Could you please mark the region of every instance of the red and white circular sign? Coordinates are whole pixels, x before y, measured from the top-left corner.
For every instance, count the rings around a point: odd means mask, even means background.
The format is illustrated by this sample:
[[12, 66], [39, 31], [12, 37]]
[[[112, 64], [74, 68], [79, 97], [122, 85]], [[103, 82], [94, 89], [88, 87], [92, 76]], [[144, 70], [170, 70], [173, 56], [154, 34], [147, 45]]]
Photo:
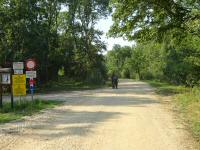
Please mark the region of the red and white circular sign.
[[26, 68], [29, 70], [34, 70], [36, 66], [36, 63], [34, 59], [28, 59], [26, 62]]

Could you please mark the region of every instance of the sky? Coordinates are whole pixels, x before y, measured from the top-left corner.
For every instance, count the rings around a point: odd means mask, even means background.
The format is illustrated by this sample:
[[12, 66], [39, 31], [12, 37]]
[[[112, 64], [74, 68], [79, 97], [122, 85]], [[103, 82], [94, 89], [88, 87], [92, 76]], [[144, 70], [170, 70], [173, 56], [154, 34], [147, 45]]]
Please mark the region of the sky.
[[107, 45], [107, 50], [112, 50], [112, 47], [116, 44], [118, 44], [122, 46], [131, 46], [135, 44], [135, 42], [134, 41], [130, 41], [130, 42], [126, 40], [125, 40], [122, 38], [111, 38], [106, 36], [106, 34], [113, 23], [111, 16], [107, 17], [109, 18], [99, 20], [96, 26], [97, 30], [98, 28], [99, 30], [104, 32], [103, 36], [101, 37], [102, 41], [104, 41]]
[[[113, 23], [112, 18], [113, 17], [109, 16], [105, 19], [104, 17], [104, 19], [100, 19], [96, 25], [96, 28], [99, 29], [99, 30], [104, 32], [105, 33], [101, 36], [101, 40], [105, 42], [107, 46], [107, 49], [108, 51], [113, 49], [111, 48], [116, 44], [118, 44], [122, 46], [132, 46], [136, 43], [134, 41], [128, 42], [130, 41], [125, 40], [122, 38], [111, 38], [106, 36], [106, 35], [110, 28]], [[65, 11], [68, 9], [64, 6], [63, 5], [61, 11]], [[106, 54], [106, 52], [103, 53]]]

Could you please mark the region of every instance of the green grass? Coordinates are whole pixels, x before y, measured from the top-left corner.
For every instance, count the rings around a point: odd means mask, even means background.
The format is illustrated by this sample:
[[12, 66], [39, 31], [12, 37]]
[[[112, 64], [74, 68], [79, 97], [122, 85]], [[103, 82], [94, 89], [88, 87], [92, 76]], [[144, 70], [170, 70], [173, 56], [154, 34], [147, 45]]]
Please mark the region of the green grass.
[[199, 142], [200, 140], [200, 87], [193, 88], [189, 88], [182, 86], [173, 85], [169, 83], [156, 81], [145, 81], [148, 83], [152, 86], [156, 88], [156, 90], [157, 94], [164, 95], [172, 96], [172, 102], [176, 107], [179, 111], [180, 114], [182, 114], [183, 118], [188, 125], [188, 126], [192, 133], [197, 139]]
[[190, 89], [188, 92], [182, 93], [180, 94], [175, 96], [175, 101], [180, 111], [184, 114], [185, 118], [185, 119], [189, 121], [189, 125], [192, 130], [194, 135], [200, 140], [200, 88], [192, 88], [194, 89]]
[[3, 108], [0, 109], [0, 123], [4, 123], [19, 119], [20, 119], [24, 116], [29, 116], [34, 114], [44, 109], [51, 108], [55, 107], [56, 106], [61, 104], [63, 102], [59, 101], [50, 101], [40, 100], [38, 99], [33, 101], [22, 100], [24, 101], [17, 101], [13, 109], [11, 109], [10, 103], [4, 103]]
[[187, 92], [189, 89], [184, 87], [185, 86], [179, 86], [175, 85], [165, 82], [161, 82], [154, 80], [146, 80], [148, 81], [144, 81], [150, 84], [152, 86], [156, 88], [156, 91], [158, 94], [167, 96], [168, 95], [175, 95], [181, 93]]
[[59, 91], [65, 91], [82, 90], [86, 90], [93, 89], [102, 88], [108, 85], [104, 83], [98, 84], [94, 83], [90, 83], [82, 81], [77, 81], [69, 79], [63, 78], [64, 79], [60, 79], [57, 81], [51, 81], [44, 85], [43, 84], [40, 88], [36, 88], [39, 89], [35, 92], [48, 93], [46, 92]]

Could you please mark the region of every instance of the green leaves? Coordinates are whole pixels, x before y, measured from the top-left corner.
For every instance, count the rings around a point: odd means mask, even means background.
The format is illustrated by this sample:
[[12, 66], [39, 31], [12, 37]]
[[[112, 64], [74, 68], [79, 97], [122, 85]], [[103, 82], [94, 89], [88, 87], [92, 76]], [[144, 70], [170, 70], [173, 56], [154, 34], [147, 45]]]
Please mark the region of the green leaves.
[[[128, 60], [131, 56], [131, 47], [126, 47], [128, 46], [122, 47], [119, 45], [115, 45], [113, 48], [113, 50], [108, 52], [107, 56], [106, 57], [107, 67], [108, 71], [108, 75], [110, 75], [110, 76], [114, 73], [116, 73], [122, 76], [124, 75], [122, 75], [123, 73], [121, 72], [128, 72], [128, 62], [127, 62]], [[129, 74], [128, 76], [130, 76]]]
[[113, 15], [112, 15], [114, 23], [110, 30], [109, 36], [115, 36], [113, 37], [124, 36], [130, 40], [134, 40], [137, 42], [137, 46], [132, 51], [132, 57], [128, 61], [132, 68], [131, 70], [138, 74], [142, 78], [146, 79], [149, 77], [160, 79], [166, 79], [173, 83], [193, 86], [199, 82], [200, 78], [199, 74], [200, 70], [199, 64], [200, 64], [200, 26], [200, 4], [198, 0], [150, 0], [146, 1], [136, 0], [126, 0], [122, 1], [118, 0], [111, 0], [114, 10]]
[[[101, 54], [105, 48], [105, 44], [101, 41], [99, 37], [102, 33], [94, 28], [95, 24], [101, 17], [105, 17], [109, 12], [108, 6], [109, 4], [109, 0], [99, 1], [101, 0], [73, 0], [75, 1], [67, 0], [51, 0], [47, 1], [41, 0], [1, 0], [0, 3], [0, 66], [5, 64], [6, 62], [19, 61], [24, 61], [28, 58], [35, 58], [39, 64], [38, 70], [40, 82], [46, 82], [49, 80], [53, 80], [57, 79], [59, 69], [64, 67], [67, 76], [72, 77], [77, 77], [85, 80], [87, 75], [88, 76], [93, 68], [98, 68], [103, 75], [105, 71], [103, 56]], [[61, 13], [61, 7], [64, 8]]]
[[151, 39], [157, 36], [159, 38], [162, 33], [166, 33], [166, 31], [176, 28], [181, 29], [185, 29], [185, 23], [192, 18], [198, 18], [199, 14], [197, 13], [193, 13], [194, 9], [199, 12], [200, 7], [196, 1], [185, 1], [179, 0], [175, 1], [171, 0], [168, 1], [164, 0], [159, 0], [161, 1], [155, 0], [144, 1], [138, 0], [127, 0], [123, 1], [116, 0], [112, 1], [114, 9], [113, 17], [114, 23], [110, 31], [110, 36], [125, 36], [131, 39], [140, 39], [149, 40], [148, 32], [157, 32]]

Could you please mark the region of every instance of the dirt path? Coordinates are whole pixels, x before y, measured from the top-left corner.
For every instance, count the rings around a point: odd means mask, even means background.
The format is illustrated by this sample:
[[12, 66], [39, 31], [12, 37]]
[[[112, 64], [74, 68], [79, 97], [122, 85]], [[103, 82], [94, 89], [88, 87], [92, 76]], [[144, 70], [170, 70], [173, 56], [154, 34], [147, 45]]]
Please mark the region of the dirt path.
[[66, 101], [64, 105], [51, 110], [47, 110], [42, 113], [32, 117], [28, 117], [23, 121], [1, 125], [0, 142], [0, 149], [3, 150], [192, 150], [196, 149], [192, 145], [192, 141], [190, 141], [184, 128], [175, 118], [171, 112], [163, 108], [151, 87], [142, 82], [132, 82], [129, 80], [124, 80], [119, 85], [120, 89], [114, 90], [109, 88], [97, 90], [65, 93], [43, 95], [39, 96], [46, 99], [61, 99]]

